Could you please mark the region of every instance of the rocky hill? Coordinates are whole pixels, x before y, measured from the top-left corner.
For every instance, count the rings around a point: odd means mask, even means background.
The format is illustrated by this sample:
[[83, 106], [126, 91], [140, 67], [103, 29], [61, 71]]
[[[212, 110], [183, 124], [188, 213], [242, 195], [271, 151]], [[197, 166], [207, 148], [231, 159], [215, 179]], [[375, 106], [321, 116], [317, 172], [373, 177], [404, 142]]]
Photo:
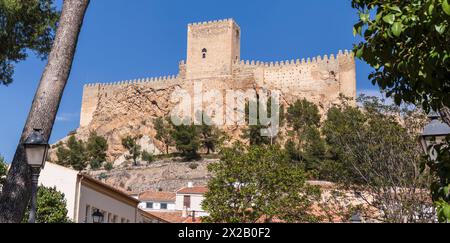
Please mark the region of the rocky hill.
[[206, 169], [209, 164], [219, 161], [216, 159], [203, 159], [199, 161], [189, 162], [184, 161], [178, 158], [173, 159], [167, 159], [159, 160], [148, 165], [138, 166], [128, 166], [114, 169], [110, 171], [91, 171], [88, 174], [105, 182], [110, 185], [128, 192], [132, 192], [137, 193], [149, 190], [175, 191], [183, 187], [187, 186], [188, 182], [192, 182], [197, 186], [205, 186], [211, 176]]

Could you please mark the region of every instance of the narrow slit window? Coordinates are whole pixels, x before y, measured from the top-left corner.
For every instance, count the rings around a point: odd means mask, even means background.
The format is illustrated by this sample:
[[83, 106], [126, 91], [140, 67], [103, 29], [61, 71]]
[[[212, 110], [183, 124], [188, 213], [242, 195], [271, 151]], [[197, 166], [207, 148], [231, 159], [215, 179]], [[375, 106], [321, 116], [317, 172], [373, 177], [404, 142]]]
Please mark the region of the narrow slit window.
[[202, 58], [205, 59], [206, 58], [207, 50], [205, 47], [202, 51]]

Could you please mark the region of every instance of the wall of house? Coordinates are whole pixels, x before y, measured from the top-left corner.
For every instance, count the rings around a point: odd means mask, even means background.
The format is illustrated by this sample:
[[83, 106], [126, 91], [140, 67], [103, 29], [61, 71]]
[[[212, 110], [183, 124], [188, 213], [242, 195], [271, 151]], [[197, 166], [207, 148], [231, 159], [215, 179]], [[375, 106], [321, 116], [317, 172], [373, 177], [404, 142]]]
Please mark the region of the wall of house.
[[58, 165], [47, 162], [44, 169], [41, 172], [39, 180], [39, 184], [48, 187], [56, 187], [57, 190], [63, 193], [67, 202], [68, 218], [72, 220], [72, 221], [76, 221], [75, 217], [76, 213], [77, 184], [78, 172]]
[[[147, 201], [139, 203], [139, 208], [144, 210], [147, 211], [174, 211], [175, 209], [175, 202], [158, 202]], [[168, 205], [167, 209], [161, 209], [161, 205], [162, 203], [166, 203]], [[147, 208], [147, 204], [148, 202], [152, 202], [153, 204], [153, 208]]]
[[191, 196], [191, 207], [189, 210], [190, 212], [194, 211], [196, 212], [196, 216], [202, 217], [203, 216], [208, 216], [208, 215], [202, 207], [202, 203], [204, 199], [204, 196], [200, 194], [178, 194], [177, 192], [176, 201], [176, 207], [175, 205], [176, 210], [181, 211], [184, 209], [184, 196]]
[[111, 196], [101, 193], [94, 189], [82, 184], [80, 188], [79, 210], [79, 214], [77, 222], [81, 223], [86, 222], [92, 222], [92, 218], [91, 216], [95, 209], [99, 209], [104, 215], [104, 222], [108, 224], [108, 217], [110, 223], [114, 217], [116, 219], [116, 223], [120, 223], [124, 222], [128, 223], [135, 223], [137, 219], [137, 208], [133, 206], [123, 202]]

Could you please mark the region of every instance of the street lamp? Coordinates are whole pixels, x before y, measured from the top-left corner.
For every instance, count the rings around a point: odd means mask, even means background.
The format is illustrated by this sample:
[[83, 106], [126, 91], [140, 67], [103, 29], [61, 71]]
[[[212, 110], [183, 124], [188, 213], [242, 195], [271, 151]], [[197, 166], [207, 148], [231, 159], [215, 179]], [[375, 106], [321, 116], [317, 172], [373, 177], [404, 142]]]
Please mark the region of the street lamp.
[[104, 217], [103, 213], [101, 213], [99, 209], [96, 209], [94, 213], [92, 214], [93, 222], [94, 223], [102, 223], [104, 219]]
[[31, 206], [29, 219], [29, 223], [35, 223], [36, 217], [37, 191], [39, 175], [42, 168], [44, 167], [48, 149], [49, 149], [49, 145], [43, 136], [42, 129], [35, 129], [28, 137], [23, 144], [25, 151], [27, 162], [31, 168], [32, 176], [31, 180], [32, 184], [31, 193]]
[[425, 127], [421, 136], [421, 143], [424, 150], [427, 155], [434, 161], [436, 161], [438, 156], [435, 146], [445, 143], [446, 137], [450, 135], [450, 127], [446, 123], [439, 121], [440, 115], [435, 112], [433, 112], [428, 116], [432, 121]]

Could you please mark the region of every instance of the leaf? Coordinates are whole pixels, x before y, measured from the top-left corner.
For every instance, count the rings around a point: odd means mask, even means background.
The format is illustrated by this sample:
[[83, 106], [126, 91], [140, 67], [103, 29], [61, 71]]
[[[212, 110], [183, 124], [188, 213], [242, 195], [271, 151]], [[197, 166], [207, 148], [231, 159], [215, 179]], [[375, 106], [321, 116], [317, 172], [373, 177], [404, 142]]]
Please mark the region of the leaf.
[[400, 22], [396, 22], [392, 25], [391, 30], [394, 35], [394, 36], [399, 37], [403, 31], [403, 24]]
[[393, 14], [388, 14], [390, 15], [385, 15], [387, 16], [383, 17], [383, 21], [387, 23], [392, 25], [394, 23], [395, 19], [395, 15]]
[[361, 12], [360, 16], [360, 20], [365, 23], [367, 23], [369, 20], [369, 14], [362, 14]]
[[446, 219], [450, 219], [450, 205], [445, 205], [443, 209], [442, 208], [442, 212], [444, 216]]
[[401, 13], [402, 12], [401, 9], [397, 6], [392, 6], [388, 8], [390, 9], [397, 12]]
[[435, 28], [438, 33], [442, 35], [445, 31], [446, 27], [444, 24], [440, 24], [442, 25], [437, 26], [439, 25], [435, 25]]
[[442, 6], [444, 11], [447, 15], [450, 15], [450, 5], [448, 1], [449, 0], [443, 0]]
[[359, 47], [355, 55], [357, 58], [361, 58], [363, 54], [363, 48], [361, 47], [360, 49]]

